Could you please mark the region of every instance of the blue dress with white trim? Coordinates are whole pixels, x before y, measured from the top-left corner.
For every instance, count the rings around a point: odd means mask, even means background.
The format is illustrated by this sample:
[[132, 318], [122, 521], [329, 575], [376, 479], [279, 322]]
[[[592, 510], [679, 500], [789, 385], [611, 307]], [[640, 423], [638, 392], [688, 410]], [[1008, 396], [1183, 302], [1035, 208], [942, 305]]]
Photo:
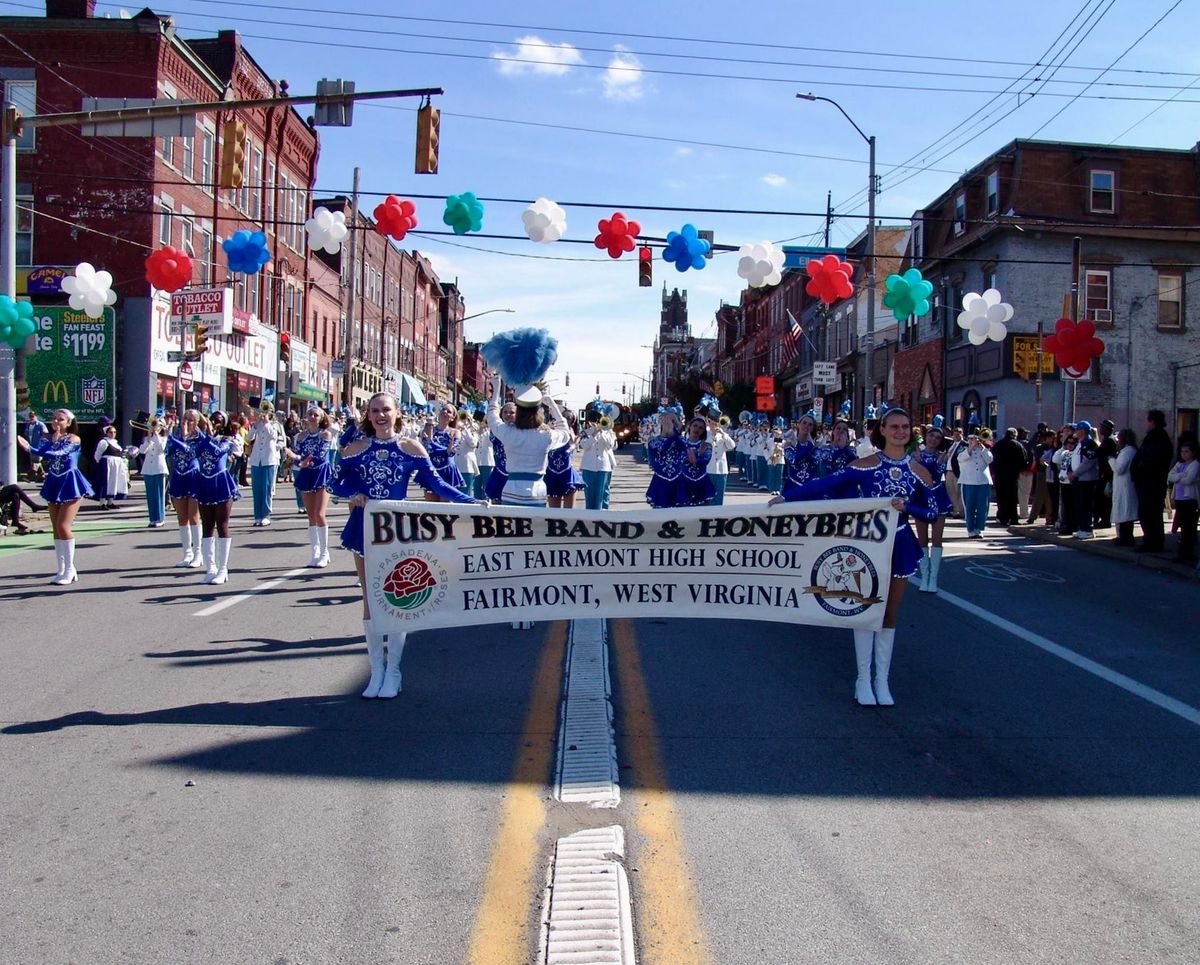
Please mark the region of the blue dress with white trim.
[[839, 472], [858, 458], [855, 448], [851, 446], [839, 447], [827, 446], [816, 450], [815, 457], [821, 477]]
[[935, 485], [932, 491], [933, 501], [938, 511], [938, 516], [950, 516], [953, 510], [953, 505], [944, 484], [944, 477], [946, 470], [946, 464], [939, 458], [939, 454], [929, 452], [922, 447], [917, 453], [920, 464], [926, 469]]
[[439, 476], [448, 484], [461, 490], [466, 483], [452, 458], [457, 449], [458, 441], [446, 430], [434, 428], [431, 439], [421, 440], [429, 453], [431, 463]]
[[84, 497], [93, 497], [94, 489], [78, 467], [81, 445], [62, 435], [57, 441], [51, 442], [48, 438], [30, 446], [30, 453], [45, 459], [46, 478], [40, 492], [43, 499], [48, 503], [60, 504], [72, 502]]
[[547, 494], [551, 497], [562, 497], [569, 493], [584, 490], [586, 486], [581, 475], [574, 467], [571, 456], [575, 443], [569, 443], [561, 447], [549, 451], [547, 458], [547, 466], [544, 478]]
[[[711, 446], [704, 440], [694, 441], [684, 437], [685, 453], [681, 468], [682, 477], [685, 483], [686, 497], [687, 501], [683, 504], [695, 506], [708, 504], [716, 497], [715, 487], [708, 473], [707, 468], [712, 456]], [[692, 451], [696, 452], [696, 460], [694, 464], [687, 458], [687, 453]]]
[[199, 431], [191, 442], [197, 462], [197, 470], [193, 479], [193, 496], [199, 505], [218, 505], [241, 498], [239, 489], [228, 468], [229, 455], [235, 444], [233, 439], [226, 437], [214, 437]]
[[194, 498], [196, 481], [199, 466], [193, 440], [171, 434], [166, 437], [165, 454], [169, 470], [168, 488], [172, 500]]
[[485, 497], [492, 502], [499, 503], [508, 479], [505, 449], [501, 440], [495, 435], [489, 433], [493, 450], [494, 464], [492, 471], [489, 475], [484, 488]]
[[333, 450], [333, 441], [324, 439], [321, 431], [306, 433], [298, 438], [295, 448], [296, 453], [301, 457], [299, 462], [309, 461], [309, 465], [297, 469], [294, 476], [295, 486], [302, 492], [313, 492], [328, 489], [332, 473], [331, 457]]
[[646, 502], [654, 508], [670, 508], [689, 505], [690, 493], [683, 472], [687, 449], [681, 436], [677, 434], [654, 436], [647, 445], [647, 460], [653, 476], [646, 493]]
[[785, 471], [784, 486], [800, 486], [817, 477], [819, 468], [817, 458], [818, 448], [812, 440], [784, 447]]
[[[399, 438], [386, 442], [371, 437], [368, 447], [355, 456], [340, 456], [337, 474], [330, 487], [336, 495], [346, 498], [361, 494], [373, 499], [403, 500], [407, 498], [409, 481], [414, 474], [419, 485], [450, 502], [474, 504], [478, 502], [446, 483], [437, 473], [429, 459], [408, 454], [400, 446]], [[360, 556], [364, 556], [364, 510], [353, 506], [340, 538], [342, 546]]]
[[781, 495], [787, 502], [847, 498], [902, 498], [905, 502], [905, 510], [900, 513], [892, 554], [892, 578], [907, 578], [917, 573], [922, 551], [909, 523], [910, 516], [930, 522], [937, 518], [938, 512], [934, 504], [931, 490], [913, 471], [909, 456], [895, 461], [878, 452], [879, 462], [873, 466], [849, 465], [838, 473], [811, 481], [803, 486], [786, 488]]

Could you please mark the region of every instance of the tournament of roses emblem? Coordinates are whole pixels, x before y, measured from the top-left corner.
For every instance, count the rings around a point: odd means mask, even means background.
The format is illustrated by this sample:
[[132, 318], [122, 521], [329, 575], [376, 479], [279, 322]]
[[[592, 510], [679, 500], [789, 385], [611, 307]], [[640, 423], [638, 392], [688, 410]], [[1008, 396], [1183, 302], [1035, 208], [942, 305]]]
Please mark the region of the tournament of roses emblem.
[[424, 560], [416, 557], [407, 557], [397, 562], [384, 581], [383, 592], [389, 603], [398, 610], [411, 611], [419, 608], [428, 601], [437, 583], [430, 568]]

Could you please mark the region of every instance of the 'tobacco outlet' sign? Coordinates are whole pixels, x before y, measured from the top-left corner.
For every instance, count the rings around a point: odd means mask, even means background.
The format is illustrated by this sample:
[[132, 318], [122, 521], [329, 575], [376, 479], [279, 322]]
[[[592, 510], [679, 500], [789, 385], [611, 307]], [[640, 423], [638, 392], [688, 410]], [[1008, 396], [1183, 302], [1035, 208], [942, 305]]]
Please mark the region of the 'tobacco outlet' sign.
[[187, 289], [176, 292], [171, 295], [171, 312], [174, 329], [193, 324], [205, 324], [213, 334], [233, 334], [233, 320], [232, 313], [233, 305], [232, 290], [223, 288]]

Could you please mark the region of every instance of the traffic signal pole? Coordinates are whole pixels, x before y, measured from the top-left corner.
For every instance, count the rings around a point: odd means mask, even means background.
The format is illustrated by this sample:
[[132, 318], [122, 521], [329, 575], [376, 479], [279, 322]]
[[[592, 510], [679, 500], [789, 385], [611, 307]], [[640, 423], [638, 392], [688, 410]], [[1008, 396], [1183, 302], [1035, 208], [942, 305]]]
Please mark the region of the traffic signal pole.
[[[24, 129], [96, 125], [114, 122], [190, 116], [264, 106], [312, 104], [324, 105], [369, 100], [443, 95], [443, 88], [422, 88], [355, 92], [345, 91], [322, 94], [198, 102], [23, 116], [5, 95], [3, 103], [0, 154], [4, 165], [0, 176], [0, 281], [4, 294], [16, 301], [16, 243], [17, 233], [16, 178], [17, 140]], [[0, 343], [0, 484], [11, 484], [17, 481], [16, 458], [16, 370], [18, 350]]]

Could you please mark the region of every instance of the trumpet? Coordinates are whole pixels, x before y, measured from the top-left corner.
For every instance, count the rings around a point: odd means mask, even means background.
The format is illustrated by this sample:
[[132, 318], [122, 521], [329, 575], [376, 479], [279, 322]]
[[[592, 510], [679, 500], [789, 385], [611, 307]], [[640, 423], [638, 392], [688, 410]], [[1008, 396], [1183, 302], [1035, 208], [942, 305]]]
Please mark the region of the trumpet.
[[723, 414], [719, 417], [718, 422], [719, 426], [723, 428], [727, 428], [731, 423], [730, 416]]
[[468, 422], [471, 418], [470, 413], [464, 408], [460, 408], [456, 414], [456, 420], [460, 422]]
[[599, 425], [601, 429], [611, 429], [613, 425], [612, 419], [606, 415], [602, 415], [599, 420]]

